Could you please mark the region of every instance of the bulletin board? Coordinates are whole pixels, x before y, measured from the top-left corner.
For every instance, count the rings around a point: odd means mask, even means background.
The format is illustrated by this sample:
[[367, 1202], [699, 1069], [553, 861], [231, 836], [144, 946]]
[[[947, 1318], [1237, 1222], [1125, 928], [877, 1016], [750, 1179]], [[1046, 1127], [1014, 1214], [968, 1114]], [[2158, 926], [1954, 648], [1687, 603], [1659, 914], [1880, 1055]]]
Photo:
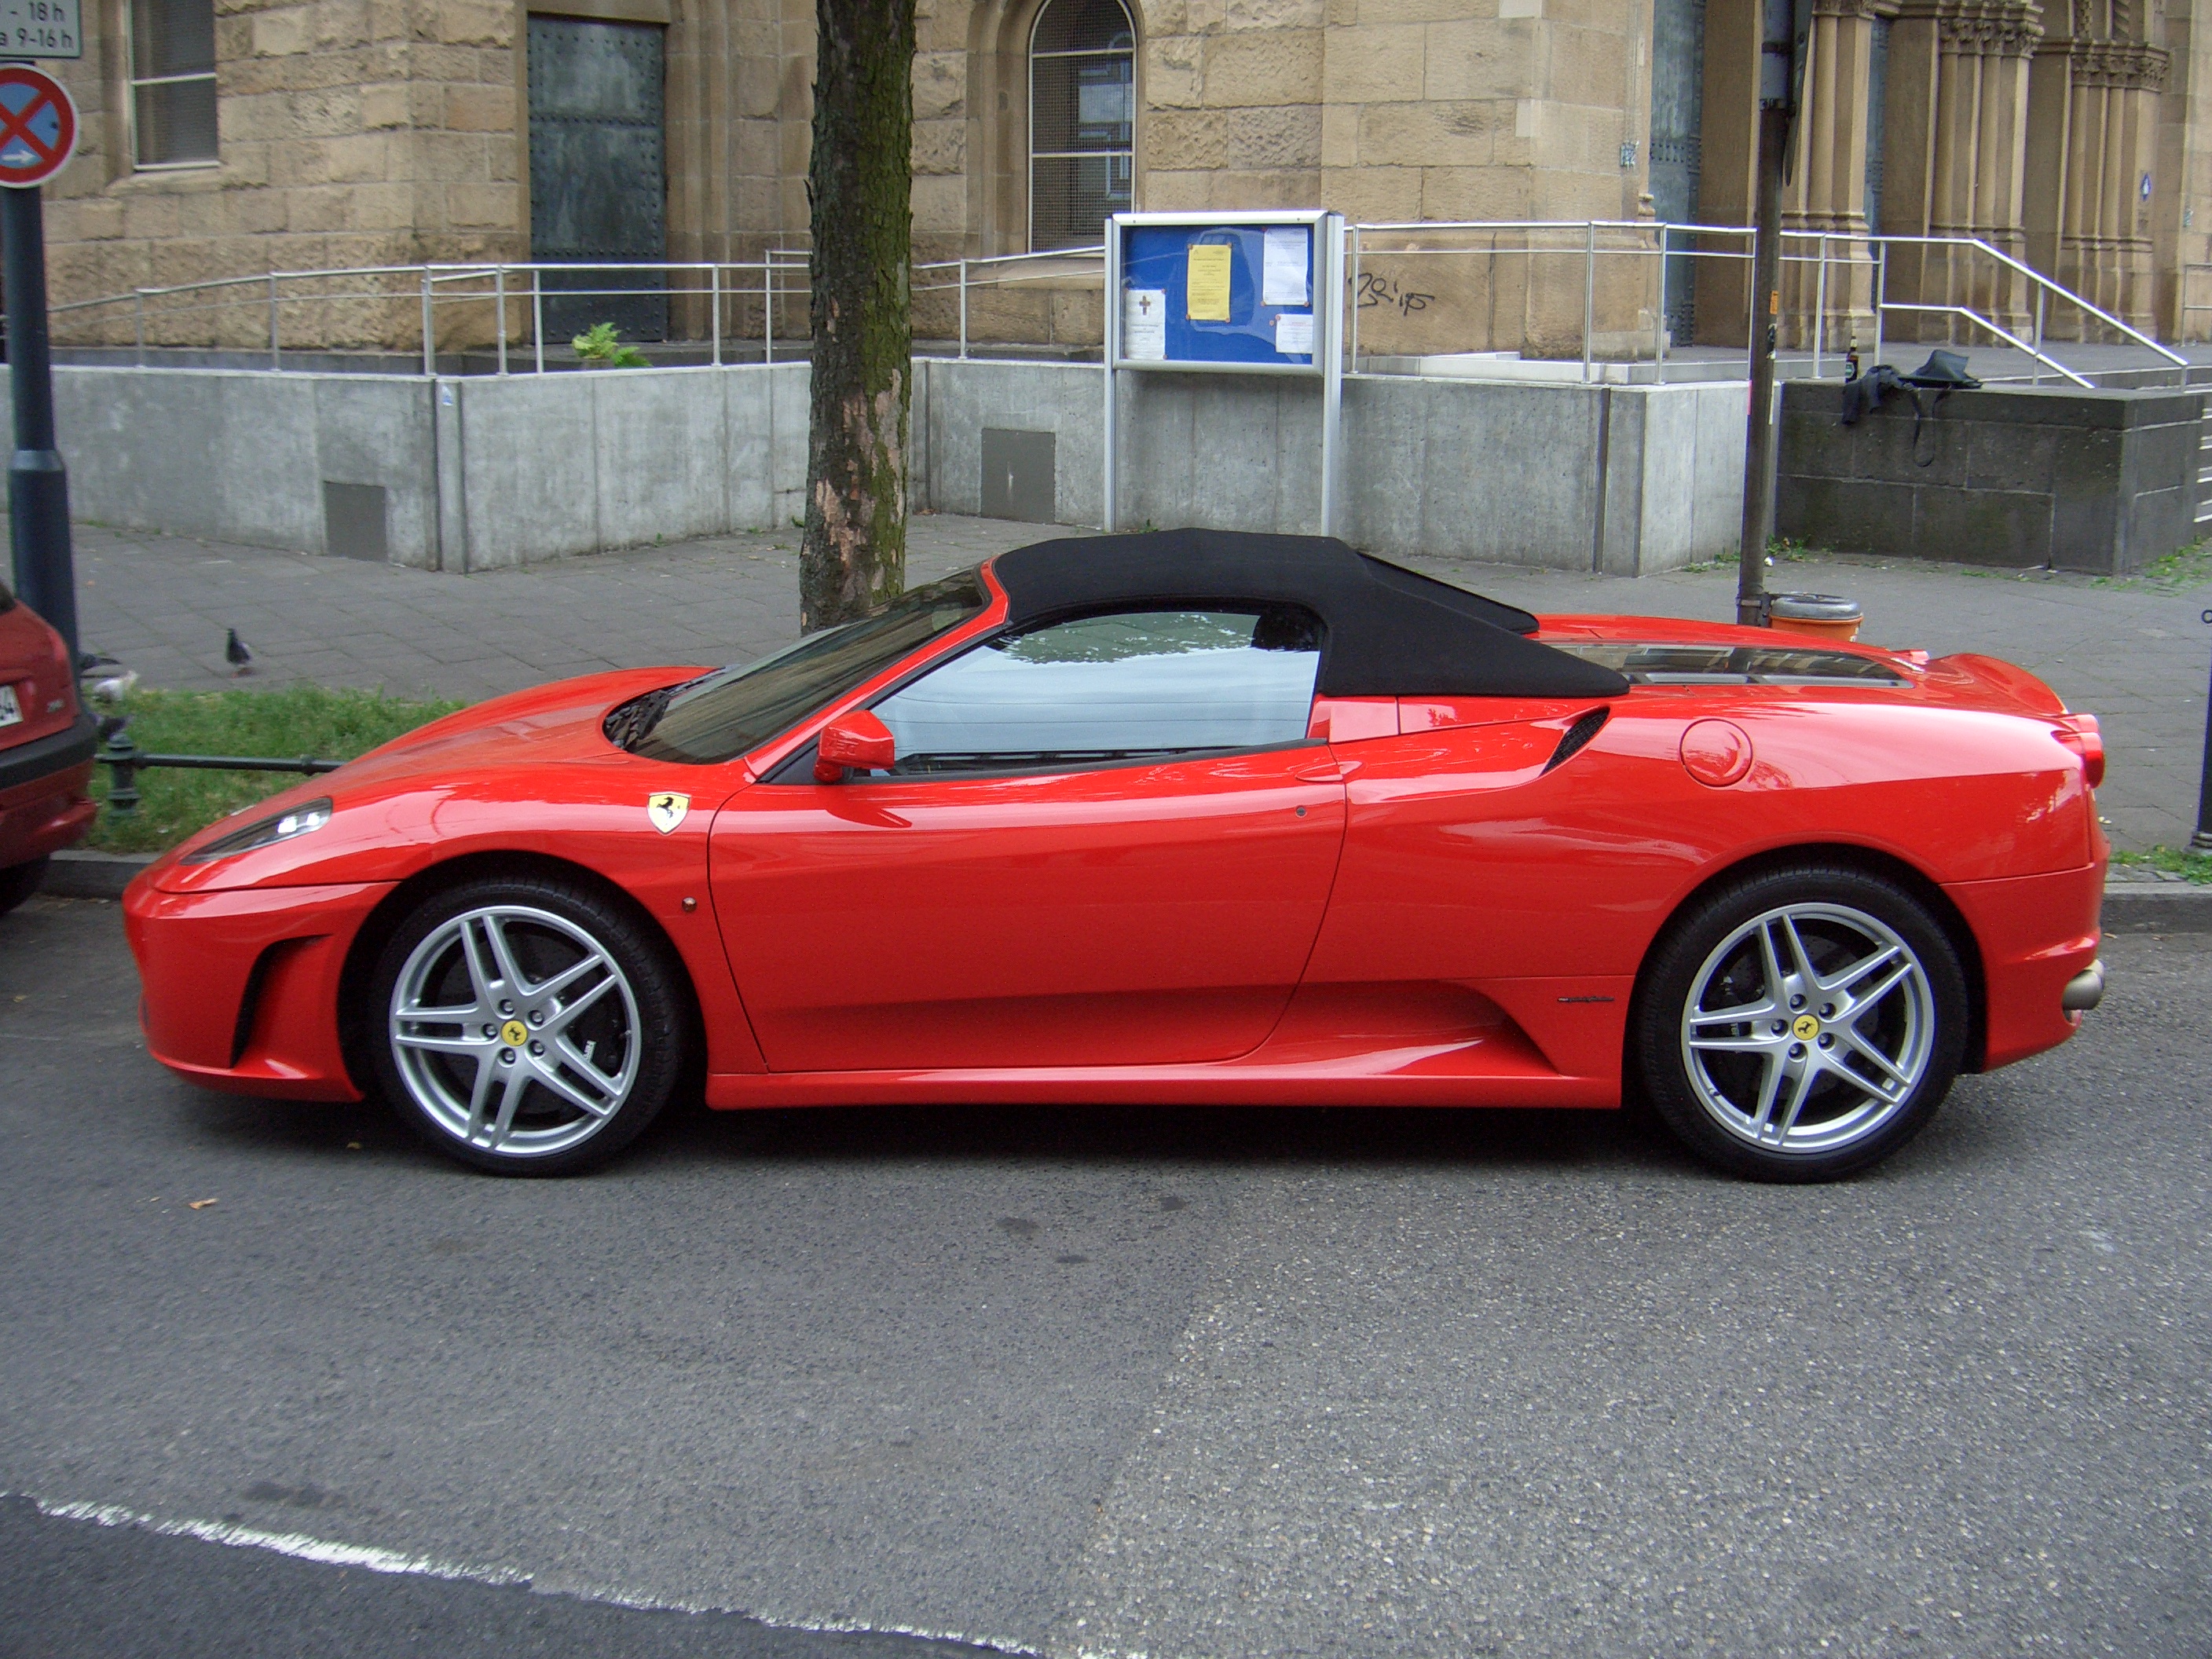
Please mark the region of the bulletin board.
[[1319, 382], [1322, 398], [1321, 534], [1332, 533], [1339, 491], [1336, 463], [1340, 422], [1344, 317], [1344, 222], [1340, 215], [1317, 210], [1257, 210], [1237, 214], [1116, 214], [1106, 224], [1104, 528], [1115, 527], [1121, 400], [1116, 382], [1122, 373], [1169, 372], [1289, 375]]
[[1140, 368], [1173, 364], [1263, 364], [1319, 372], [1316, 302], [1319, 271], [1317, 225], [1213, 224], [1194, 225], [1137, 224], [1124, 228], [1121, 239], [1121, 368]]

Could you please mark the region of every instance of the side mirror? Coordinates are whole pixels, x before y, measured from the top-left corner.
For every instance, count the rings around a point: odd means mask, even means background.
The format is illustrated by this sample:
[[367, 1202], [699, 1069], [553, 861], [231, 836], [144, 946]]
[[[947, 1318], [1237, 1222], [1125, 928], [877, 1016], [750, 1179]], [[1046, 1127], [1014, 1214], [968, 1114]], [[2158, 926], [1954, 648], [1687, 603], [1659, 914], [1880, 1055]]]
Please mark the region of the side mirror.
[[878, 716], [867, 710], [856, 710], [836, 718], [821, 731], [813, 774], [819, 783], [841, 782], [848, 769], [881, 769], [891, 768], [896, 757], [894, 736]]

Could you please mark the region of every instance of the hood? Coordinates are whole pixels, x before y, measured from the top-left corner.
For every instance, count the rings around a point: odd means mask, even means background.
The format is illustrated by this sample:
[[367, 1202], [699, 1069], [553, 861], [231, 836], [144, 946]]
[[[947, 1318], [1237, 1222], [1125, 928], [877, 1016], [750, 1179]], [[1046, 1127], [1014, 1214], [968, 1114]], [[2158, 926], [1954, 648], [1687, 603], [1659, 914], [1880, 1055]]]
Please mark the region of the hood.
[[[625, 824], [638, 816], [645, 794], [659, 788], [711, 794], [718, 786], [739, 787], [748, 775], [737, 768], [679, 768], [634, 757], [606, 739], [600, 724], [614, 706], [646, 690], [694, 677], [697, 667], [621, 671], [566, 681], [490, 700], [407, 733], [327, 775], [309, 778], [212, 824], [162, 857], [141, 878], [171, 892], [401, 879], [437, 859], [480, 848], [552, 850], [562, 836], [618, 814]], [[333, 804], [329, 823], [295, 838], [203, 864], [185, 861], [194, 849], [257, 822], [325, 797]]]

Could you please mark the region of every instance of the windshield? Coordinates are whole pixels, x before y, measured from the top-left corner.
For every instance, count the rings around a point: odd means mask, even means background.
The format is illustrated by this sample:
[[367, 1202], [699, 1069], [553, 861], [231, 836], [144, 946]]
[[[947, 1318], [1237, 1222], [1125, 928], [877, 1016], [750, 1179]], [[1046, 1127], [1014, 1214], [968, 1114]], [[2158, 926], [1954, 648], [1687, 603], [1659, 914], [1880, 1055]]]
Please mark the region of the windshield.
[[975, 571], [970, 570], [918, 587], [865, 618], [815, 633], [766, 658], [635, 699], [610, 714], [605, 726], [610, 737], [641, 757], [689, 763], [726, 762], [761, 745], [933, 640], [981, 614], [990, 600]]

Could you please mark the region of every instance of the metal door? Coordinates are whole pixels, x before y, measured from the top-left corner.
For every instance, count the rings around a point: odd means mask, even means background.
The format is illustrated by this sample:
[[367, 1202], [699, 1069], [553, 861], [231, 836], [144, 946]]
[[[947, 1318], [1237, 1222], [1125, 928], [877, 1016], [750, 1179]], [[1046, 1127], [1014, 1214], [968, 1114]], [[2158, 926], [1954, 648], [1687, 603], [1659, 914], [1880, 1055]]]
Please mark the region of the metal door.
[[[528, 21], [529, 133], [532, 258], [550, 262], [661, 262], [666, 258], [664, 95], [665, 30], [660, 27], [532, 15]], [[665, 277], [656, 273], [581, 270], [545, 275], [544, 326], [549, 341], [562, 342], [599, 322], [612, 321], [625, 341], [665, 339], [669, 323]]]
[[[1650, 187], [1656, 216], [1663, 222], [1694, 222], [1697, 218], [1701, 153], [1700, 126], [1705, 0], [1656, 0], [1653, 15], [1652, 82], [1649, 143]], [[1693, 340], [1695, 258], [1685, 251], [1665, 260], [1665, 317], [1675, 344], [1688, 344]]]

